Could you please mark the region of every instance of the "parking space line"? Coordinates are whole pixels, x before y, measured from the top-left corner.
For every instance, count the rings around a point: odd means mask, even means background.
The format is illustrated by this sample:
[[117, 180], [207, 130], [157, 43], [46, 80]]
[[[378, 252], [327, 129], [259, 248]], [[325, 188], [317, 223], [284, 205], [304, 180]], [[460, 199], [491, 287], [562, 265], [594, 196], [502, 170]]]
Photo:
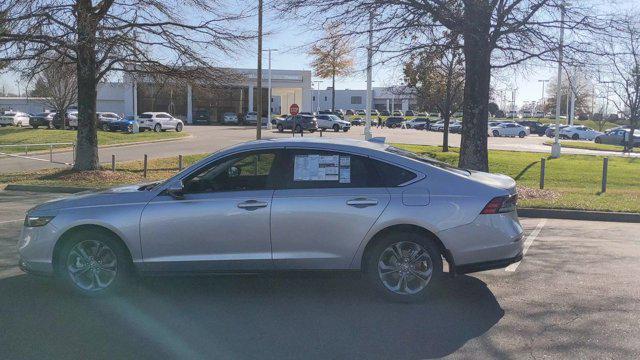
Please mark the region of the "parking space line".
[[[525, 241], [523, 252], [523, 259], [526, 254], [529, 248], [533, 242], [537, 237], [542, 229], [545, 225], [548, 219], [542, 219], [528, 237]], [[515, 272], [521, 262], [522, 261], [517, 262], [512, 264], [507, 267], [504, 271], [511, 272]]]
[[24, 221], [24, 219], [18, 219], [14, 220], [10, 220], [4, 221], [0, 221], [0, 224], [10, 223]]

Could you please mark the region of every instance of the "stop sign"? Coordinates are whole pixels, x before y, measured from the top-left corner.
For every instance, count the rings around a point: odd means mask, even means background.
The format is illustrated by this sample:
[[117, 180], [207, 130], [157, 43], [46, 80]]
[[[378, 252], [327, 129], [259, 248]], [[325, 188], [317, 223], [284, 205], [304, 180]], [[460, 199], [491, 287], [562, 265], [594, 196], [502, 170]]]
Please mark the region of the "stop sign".
[[291, 105], [289, 110], [291, 115], [297, 115], [299, 112], [299, 106], [295, 103]]

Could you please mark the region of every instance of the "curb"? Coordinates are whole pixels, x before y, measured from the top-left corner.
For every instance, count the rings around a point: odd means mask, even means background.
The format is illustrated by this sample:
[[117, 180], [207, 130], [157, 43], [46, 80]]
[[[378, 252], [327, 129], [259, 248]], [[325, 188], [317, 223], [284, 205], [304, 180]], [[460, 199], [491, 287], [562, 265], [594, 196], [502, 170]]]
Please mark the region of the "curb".
[[56, 186], [33, 185], [9, 184], [5, 185], [0, 185], [0, 189], [3, 186], [5, 191], [19, 191], [36, 192], [59, 193], [76, 193], [86, 191], [98, 191], [101, 189], [89, 188], [76, 187]]
[[517, 208], [518, 216], [523, 217], [539, 218], [562, 219], [572, 220], [595, 221], [617, 222], [634, 223], [640, 223], [640, 213], [616, 212], [587, 211], [577, 210], [549, 209], [535, 208]]

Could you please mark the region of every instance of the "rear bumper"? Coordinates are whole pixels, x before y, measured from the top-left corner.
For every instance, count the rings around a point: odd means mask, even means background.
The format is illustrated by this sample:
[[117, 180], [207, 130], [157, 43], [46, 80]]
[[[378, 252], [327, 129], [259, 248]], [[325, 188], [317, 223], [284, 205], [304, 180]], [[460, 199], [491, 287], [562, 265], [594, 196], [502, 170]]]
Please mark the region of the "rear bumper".
[[523, 257], [522, 252], [514, 257], [503, 259], [481, 262], [457, 266], [454, 268], [455, 274], [465, 274], [496, 269], [504, 268], [512, 264], [522, 260]]

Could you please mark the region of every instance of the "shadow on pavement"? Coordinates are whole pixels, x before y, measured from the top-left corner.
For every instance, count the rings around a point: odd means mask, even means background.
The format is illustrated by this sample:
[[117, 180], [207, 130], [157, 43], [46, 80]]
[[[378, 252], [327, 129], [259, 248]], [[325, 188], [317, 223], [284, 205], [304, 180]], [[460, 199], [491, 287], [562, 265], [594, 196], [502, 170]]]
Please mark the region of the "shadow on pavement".
[[424, 304], [399, 304], [385, 301], [369, 288], [360, 274], [346, 273], [297, 273], [276, 276], [258, 275], [206, 277], [161, 277], [141, 279], [125, 294], [105, 299], [92, 299], [75, 296], [57, 288], [49, 279], [40, 279], [24, 275], [0, 280], [0, 358], [63, 358], [67, 359], [102, 358], [183, 358], [264, 359], [268, 358], [325, 359], [333, 358], [406, 359], [442, 357], [455, 351], [468, 341], [485, 333], [504, 316], [504, 312], [485, 283], [473, 277], [463, 276], [445, 282], [442, 292]]

